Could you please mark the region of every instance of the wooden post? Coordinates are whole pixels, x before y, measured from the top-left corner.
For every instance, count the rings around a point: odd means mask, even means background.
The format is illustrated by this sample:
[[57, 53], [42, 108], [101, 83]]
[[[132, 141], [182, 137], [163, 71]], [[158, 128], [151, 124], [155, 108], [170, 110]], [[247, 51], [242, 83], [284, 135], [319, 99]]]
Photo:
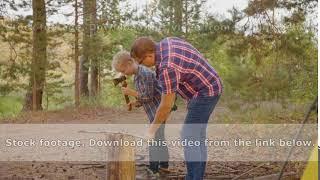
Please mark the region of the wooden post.
[[127, 135], [118, 133], [116, 134], [112, 134], [108, 135], [107, 140], [110, 142], [119, 142], [120, 146], [112, 146], [109, 148], [107, 156], [106, 177], [107, 180], [135, 180], [136, 175], [135, 162], [135, 148], [136, 147], [126, 146], [122, 144], [124, 146], [121, 146], [120, 142], [126, 142], [124, 141], [130, 142], [134, 141], [134, 137]]

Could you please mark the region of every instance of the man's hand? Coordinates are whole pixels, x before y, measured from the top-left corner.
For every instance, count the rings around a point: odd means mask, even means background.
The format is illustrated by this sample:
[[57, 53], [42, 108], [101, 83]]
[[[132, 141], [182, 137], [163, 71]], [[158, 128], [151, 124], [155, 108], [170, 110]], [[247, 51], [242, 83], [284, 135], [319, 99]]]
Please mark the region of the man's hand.
[[121, 90], [124, 95], [129, 95], [130, 96], [137, 97], [138, 95], [138, 93], [134, 90], [127, 87], [122, 87]]
[[163, 123], [167, 120], [169, 115], [170, 115], [171, 109], [173, 106], [175, 99], [175, 93], [171, 93], [173, 94], [163, 94], [161, 100], [161, 102], [159, 106], [155, 115], [155, 117], [147, 133], [154, 136], [155, 133], [161, 125]]
[[151, 128], [149, 127], [146, 133], [146, 139], [148, 139], [149, 140], [154, 139], [155, 135], [156, 132]]

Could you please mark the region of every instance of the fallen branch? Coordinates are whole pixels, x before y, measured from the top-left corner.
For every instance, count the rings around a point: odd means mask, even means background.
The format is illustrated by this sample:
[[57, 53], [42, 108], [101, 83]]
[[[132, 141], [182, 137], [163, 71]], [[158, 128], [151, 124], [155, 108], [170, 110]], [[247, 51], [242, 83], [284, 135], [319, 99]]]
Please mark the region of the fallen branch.
[[[253, 180], [251, 179], [258, 180], [277, 180], [277, 177], [278, 179], [280, 173], [275, 173], [277, 174], [274, 174], [263, 176], [246, 179], [249, 180]], [[287, 172], [289, 173], [284, 173], [282, 177], [295, 175], [298, 173], [292, 172]]]
[[86, 167], [81, 167], [78, 169], [84, 169], [97, 168], [104, 168], [107, 166], [105, 165], [89, 165]]
[[236, 180], [245, 175], [263, 166], [267, 164], [268, 163], [264, 163], [260, 164], [260, 165], [253, 168], [237, 176], [233, 178], [232, 179], [232, 180]]

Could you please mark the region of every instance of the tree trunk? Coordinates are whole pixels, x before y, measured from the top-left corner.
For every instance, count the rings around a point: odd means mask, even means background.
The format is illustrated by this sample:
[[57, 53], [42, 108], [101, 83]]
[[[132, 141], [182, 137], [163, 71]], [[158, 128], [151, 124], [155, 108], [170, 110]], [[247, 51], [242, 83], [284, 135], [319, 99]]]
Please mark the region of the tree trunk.
[[75, 66], [76, 66], [75, 71], [75, 106], [78, 107], [79, 107], [80, 103], [80, 77], [79, 70], [80, 72], [79, 61], [79, 39], [78, 22], [78, 0], [75, 0], [75, 50], [74, 54]]
[[183, 18], [183, 1], [181, 0], [175, 0], [174, 3], [174, 20], [175, 32], [177, 36], [180, 36], [182, 34]]
[[[106, 168], [106, 179], [111, 180], [135, 180], [136, 178], [135, 157], [135, 147], [129, 146], [113, 146], [109, 148], [108, 149], [107, 160], [108, 160]], [[123, 134], [111, 134], [107, 137], [107, 141], [114, 142], [121, 142], [121, 139], [124, 143], [125, 141], [129, 142], [133, 142], [134, 138], [131, 136]]]
[[175, 36], [173, 35], [175, 31], [174, 13], [174, 1], [171, 1], [169, 0], [169, 7], [168, 7], [170, 11], [168, 12], [170, 12], [169, 15], [169, 35], [171, 36]]
[[[91, 64], [91, 72], [90, 70], [91, 76], [91, 81], [90, 87], [91, 85], [90, 91], [91, 89], [90, 96], [95, 97], [98, 93], [98, 78], [99, 74], [98, 67], [98, 59], [96, 55], [92, 54], [91, 56], [90, 54]], [[96, 4], [96, 0], [91, 0], [90, 9], [91, 15], [90, 20], [91, 24], [90, 29], [90, 35], [91, 39], [95, 39], [97, 30], [97, 23]]]
[[47, 54], [46, 49], [47, 45], [46, 26], [46, 9], [44, 0], [32, 0], [33, 14], [33, 46], [32, 61], [32, 65], [30, 75], [30, 86], [29, 90], [26, 95], [24, 107], [24, 110], [38, 110], [42, 110], [42, 98], [45, 81], [45, 77], [47, 61]]
[[184, 21], [185, 31], [185, 36], [187, 37], [189, 29], [189, 25], [188, 27], [189, 21], [188, 23], [189, 19], [188, 6], [189, 6], [188, 4], [188, 0], [184, 0], [185, 4], [184, 5], [184, 19], [185, 23]]
[[83, 35], [82, 56], [80, 62], [80, 90], [81, 96], [89, 96], [88, 82], [89, 64], [89, 60], [90, 36], [90, 1], [87, 0], [83, 0], [83, 26], [84, 30]]

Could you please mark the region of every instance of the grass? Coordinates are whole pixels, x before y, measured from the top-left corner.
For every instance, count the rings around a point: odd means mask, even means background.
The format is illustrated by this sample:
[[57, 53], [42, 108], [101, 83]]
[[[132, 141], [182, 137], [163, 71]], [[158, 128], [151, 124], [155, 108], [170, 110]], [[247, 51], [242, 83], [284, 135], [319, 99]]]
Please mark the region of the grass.
[[[110, 83], [105, 83], [101, 93], [98, 97], [94, 98], [81, 98], [81, 105], [84, 106], [94, 107], [98, 106], [107, 107], [125, 107], [125, 101], [123, 95], [122, 95], [119, 87], [115, 87]], [[42, 105], [45, 111], [52, 111], [61, 110], [67, 107], [74, 107], [74, 101], [73, 97], [74, 97], [73, 87], [66, 87], [62, 89], [62, 93], [57, 94], [53, 96], [49, 96], [48, 100], [46, 94], [44, 94], [43, 99], [43, 103]], [[13, 93], [6, 96], [0, 96], [0, 118], [8, 118], [15, 117], [20, 114], [23, 107], [24, 99], [24, 93]]]
[[23, 102], [23, 98], [22, 98], [18, 96], [0, 96], [0, 117], [4, 118], [13, 117], [17, 116], [21, 111]]
[[[289, 106], [285, 106], [280, 103], [271, 101], [256, 103], [249, 103], [244, 100], [232, 99], [226, 97], [222, 97], [219, 103], [220, 109], [218, 113], [216, 113], [218, 122], [216, 123], [231, 123], [229, 124], [240, 123], [252, 124], [261, 123], [273, 124], [284, 123], [297, 123], [301, 122], [307, 107], [305, 104], [292, 104]], [[120, 87], [114, 87], [112, 83], [108, 82], [103, 84], [102, 93], [94, 99], [90, 98], [82, 98], [81, 103], [82, 106], [95, 107], [108, 107], [112, 108], [125, 107], [125, 101], [120, 89]], [[8, 96], [0, 96], [0, 118], [8, 118], [17, 116], [21, 111], [23, 103], [23, 93], [19, 94], [11, 94]], [[66, 87], [62, 89], [62, 93], [49, 98], [49, 104], [47, 104], [46, 96], [44, 96], [43, 103], [43, 107], [45, 111], [60, 110], [69, 107], [74, 107], [73, 93], [73, 87]], [[178, 97], [177, 103], [178, 107], [182, 107], [184, 103], [182, 99]], [[313, 114], [310, 119], [309, 123], [316, 123], [316, 115]]]
[[[223, 110], [218, 113], [217, 114], [219, 118], [219, 123], [228, 123], [232, 124], [236, 123], [255, 124], [268, 124], [291, 123], [301, 123], [304, 117], [309, 104], [303, 103], [305, 104], [295, 104], [285, 105], [275, 101], [266, 101], [253, 103], [252, 101], [251, 103], [241, 100], [222, 99], [221, 106]], [[313, 112], [308, 122], [309, 123], [317, 123], [316, 113]]]

